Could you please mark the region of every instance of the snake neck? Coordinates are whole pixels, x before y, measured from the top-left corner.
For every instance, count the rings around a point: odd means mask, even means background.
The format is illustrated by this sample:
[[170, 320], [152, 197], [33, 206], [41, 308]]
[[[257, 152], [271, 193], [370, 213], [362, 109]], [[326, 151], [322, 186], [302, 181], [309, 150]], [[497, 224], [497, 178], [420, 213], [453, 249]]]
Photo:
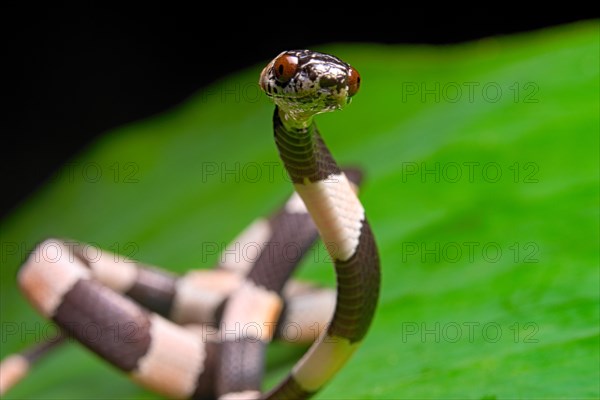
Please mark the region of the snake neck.
[[315, 182], [326, 179], [332, 175], [339, 175], [341, 171], [318, 132], [317, 126], [312, 117], [303, 120], [293, 119], [280, 108], [276, 106], [273, 118], [275, 140], [280, 156], [293, 183], [300, 183]]

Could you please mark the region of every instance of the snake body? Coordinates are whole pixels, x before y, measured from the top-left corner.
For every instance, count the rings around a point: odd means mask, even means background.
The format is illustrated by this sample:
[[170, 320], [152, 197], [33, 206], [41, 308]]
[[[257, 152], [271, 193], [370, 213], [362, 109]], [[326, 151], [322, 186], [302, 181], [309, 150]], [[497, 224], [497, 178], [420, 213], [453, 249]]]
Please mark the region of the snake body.
[[[293, 269], [318, 236], [316, 228], [298, 196], [294, 194], [277, 213], [268, 218], [258, 218], [226, 247], [214, 270], [193, 270], [182, 276], [178, 276], [163, 269], [143, 264], [89, 245], [74, 241], [50, 238], [37, 245], [21, 268], [19, 282], [23, 291], [38, 310], [44, 315], [43, 303], [56, 301], [61, 304], [75, 295], [67, 291], [62, 297], [53, 287], [63, 274], [80, 270], [89, 275], [89, 280], [108, 294], [112, 291], [112, 304], [94, 297], [95, 292], [83, 294], [76, 303], [79, 312], [66, 312], [61, 323], [66, 332], [121, 369], [123, 364], [115, 362], [126, 354], [140, 327], [131, 320], [122, 325], [110, 315], [133, 309], [142, 314], [152, 315], [139, 308], [138, 304], [179, 324], [195, 328], [195, 340], [201, 342], [205, 355], [192, 398], [212, 400], [215, 396], [214, 378], [221, 339], [224, 335], [219, 330], [222, 311], [232, 295], [244, 282], [247, 276], [257, 267], [272, 271], [280, 266]], [[335, 303], [335, 291], [327, 288], [317, 288], [309, 284], [289, 281], [283, 291], [284, 314], [278, 319], [274, 332], [278, 339], [310, 344], [332, 314]], [[0, 365], [0, 394], [3, 394], [23, 378], [39, 359], [64, 342], [64, 334], [5, 358]], [[109, 331], [102, 333], [112, 345], [97, 349], [99, 342], [93, 333], [99, 326], [98, 315], [104, 315]], [[265, 251], [269, 247], [284, 248], [290, 244], [301, 251], [282, 260]], [[161, 382], [149, 388], [171, 397], [175, 395]], [[261, 253], [240, 256], [239, 249], [258, 245]], [[362, 174], [357, 170], [347, 170], [355, 185], [359, 184]], [[292, 237], [294, 227], [304, 232], [303, 237]], [[288, 326], [299, 330], [289, 337], [285, 331]], [[169, 367], [162, 366], [160, 374], [169, 373]], [[176, 324], [165, 323], [173, 329], [180, 330]], [[57, 269], [60, 273], [54, 274], [47, 267]], [[168, 343], [165, 348], [175, 351]], [[142, 385], [149, 386], [148, 382], [140, 381]], [[182, 368], [189, 364], [180, 362]]]
[[[290, 224], [305, 231], [305, 235], [294, 242], [303, 251], [285, 259], [292, 270], [319, 235], [309, 215], [298, 208], [299, 198], [295, 193], [274, 216], [257, 219], [222, 252], [235, 257], [221, 257], [216, 268], [209, 270], [193, 270], [182, 276], [177, 276], [165, 270], [143, 264], [91, 246], [73, 241], [50, 238], [37, 245], [19, 271], [18, 280], [22, 291], [41, 314], [53, 320], [68, 334], [121, 370], [127, 372], [141, 384], [169, 397], [207, 399], [214, 398], [214, 374], [221, 335], [219, 331], [222, 310], [231, 295], [244, 283], [247, 275], [261, 263], [266, 269], [277, 269], [279, 261], [263, 250], [274, 244], [285, 247], [292, 239], [282, 234], [289, 231]], [[310, 326], [315, 323], [325, 324], [333, 307], [334, 291], [289, 281], [285, 297], [286, 312], [277, 323], [277, 328], [292, 324], [301, 326], [306, 335], [294, 337], [294, 342], [311, 343]], [[56, 340], [33, 347], [6, 359], [0, 365], [0, 393], [4, 392], [22, 378], [39, 357], [63, 341]], [[261, 252], [253, 256], [241, 256], [234, 249], [260, 245]], [[158, 364], [153, 371], [142, 371], [144, 358]], [[203, 324], [202, 329], [193, 331], [178, 325]], [[165, 376], [180, 376], [170, 381]], [[352, 172], [356, 179], [360, 178], [359, 172]]]
[[[321, 300], [315, 302], [315, 289], [298, 289], [299, 295], [283, 295], [283, 289], [300, 258], [291, 259], [284, 254], [285, 245], [271, 252], [262, 251], [254, 262], [222, 263], [214, 270], [192, 271], [181, 278], [160, 269], [121, 260], [117, 262], [108, 252], [94, 262], [77, 246], [69, 248], [66, 241], [54, 240], [58, 250], [74, 257], [51, 263], [34, 250], [19, 272], [19, 284], [30, 301], [41, 314], [53, 320], [68, 334], [146, 387], [171, 398], [220, 399], [307, 399], [322, 388], [345, 363], [358, 347], [368, 330], [377, 304], [380, 276], [377, 248], [363, 208], [351, 183], [361, 178], [355, 173], [345, 174], [336, 163], [320, 135], [313, 119], [316, 114], [343, 108], [358, 90], [360, 77], [354, 68], [333, 56], [305, 50], [283, 52], [265, 67], [260, 78], [260, 86], [276, 103], [273, 119], [275, 143], [296, 191], [283, 210], [267, 221], [258, 220], [240, 240], [269, 240], [281, 244], [294, 243], [303, 255], [320, 234], [334, 263], [337, 279], [337, 299], [330, 324], [284, 380], [266, 394], [261, 391], [266, 345], [280, 332], [276, 328], [286, 317], [306, 328], [310, 321], [324, 321], [333, 306], [329, 292], [323, 290]], [[225, 329], [224, 341], [206, 339], [206, 326], [216, 326]], [[33, 361], [54, 344], [33, 351], [25, 361]], [[300, 315], [314, 308], [324, 308], [319, 317]], [[86, 327], [92, 325], [102, 333], [91, 340]], [[179, 324], [208, 324], [201, 328], [187, 329]], [[234, 328], [227, 336], [227, 328], [254, 325], [258, 330]], [[13, 375], [20, 377], [18, 364]]]
[[[262, 346], [269, 341], [271, 337], [236, 337], [235, 342], [227, 343], [221, 355], [217, 389], [221, 398], [307, 399], [323, 387], [344, 364], [357, 348], [367, 332], [374, 314], [379, 294], [380, 276], [379, 258], [376, 245], [362, 205], [352, 189], [347, 177], [338, 166], [321, 137], [313, 120], [316, 114], [341, 109], [349, 102], [360, 86], [360, 77], [354, 68], [334, 56], [305, 50], [282, 52], [262, 70], [259, 83], [264, 92], [272, 98], [276, 105], [273, 120], [275, 142], [281, 158], [297, 192], [311, 215], [334, 263], [337, 279], [337, 301], [334, 315], [328, 328], [296, 365], [289, 376], [270, 392], [260, 395], [260, 380], [261, 360], [252, 356]], [[252, 312], [252, 320], [266, 323], [276, 318], [278, 286], [265, 279], [254, 281], [247, 291], [238, 293], [240, 306], [253, 301], [259, 309]], [[233, 359], [240, 368], [231, 369]]]

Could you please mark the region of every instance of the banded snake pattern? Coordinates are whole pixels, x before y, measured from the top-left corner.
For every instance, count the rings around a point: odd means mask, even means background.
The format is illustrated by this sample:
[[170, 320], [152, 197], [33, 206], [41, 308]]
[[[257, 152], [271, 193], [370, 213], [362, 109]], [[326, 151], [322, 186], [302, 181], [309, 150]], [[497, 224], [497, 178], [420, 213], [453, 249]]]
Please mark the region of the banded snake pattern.
[[[31, 303], [41, 314], [57, 323], [65, 336], [73, 337], [144, 386], [171, 398], [221, 399], [306, 399], [318, 392], [346, 362], [358, 347], [366, 334], [374, 314], [379, 294], [380, 270], [377, 249], [364, 209], [355, 192], [361, 174], [355, 170], [341, 171], [318, 132], [314, 119], [317, 114], [341, 109], [347, 105], [360, 86], [360, 77], [355, 69], [334, 56], [305, 50], [282, 52], [262, 70], [259, 82], [261, 88], [276, 103], [273, 119], [275, 143], [296, 192], [281, 210], [268, 220], [259, 220], [252, 224], [238, 240], [268, 240], [297, 243], [304, 254], [320, 235], [335, 266], [338, 291], [288, 281], [300, 259], [291, 260], [280, 252], [262, 252], [251, 265], [220, 265], [212, 270], [195, 270], [180, 278], [160, 269], [139, 264], [104, 253], [102, 259], [91, 261], [76, 243], [52, 238], [35, 248], [53, 243], [70, 256], [60, 262], [47, 263], [33, 251], [18, 273], [19, 285]], [[282, 382], [266, 393], [261, 392], [266, 345], [278, 335], [278, 329], [240, 330], [222, 340], [206, 340], [209, 327], [239, 325], [282, 326], [287, 320], [305, 327], [316, 322], [327, 326]], [[0, 392], [4, 392], [23, 377], [35, 360], [64, 341], [57, 340], [9, 357], [0, 364]], [[134, 337], [89, 341], [77, 327], [90, 322], [106, 327], [116, 324], [135, 326]], [[310, 342], [316, 338], [303, 337], [301, 341]]]

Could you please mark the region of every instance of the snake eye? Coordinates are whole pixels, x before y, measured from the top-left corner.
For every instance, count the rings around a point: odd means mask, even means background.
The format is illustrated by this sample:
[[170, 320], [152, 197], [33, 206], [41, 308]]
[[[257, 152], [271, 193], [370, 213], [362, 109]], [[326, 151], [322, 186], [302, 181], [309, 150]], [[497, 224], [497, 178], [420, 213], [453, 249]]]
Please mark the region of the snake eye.
[[347, 82], [348, 84], [348, 95], [351, 97], [355, 95], [358, 91], [360, 87], [360, 83], [361, 79], [359, 74], [357, 70], [354, 68], [350, 66], [348, 74]]
[[298, 63], [298, 58], [294, 56], [288, 54], [284, 54], [276, 58], [274, 62], [273, 67], [274, 73], [276, 78], [279, 82], [284, 83], [290, 80], [294, 75], [297, 71]]

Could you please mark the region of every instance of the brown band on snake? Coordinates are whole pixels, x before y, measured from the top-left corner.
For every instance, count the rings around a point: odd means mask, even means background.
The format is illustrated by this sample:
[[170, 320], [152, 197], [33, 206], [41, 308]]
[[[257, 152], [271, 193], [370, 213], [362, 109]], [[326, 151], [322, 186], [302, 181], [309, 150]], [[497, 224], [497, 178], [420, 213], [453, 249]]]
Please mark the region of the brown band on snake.
[[[358, 246], [354, 255], [348, 261], [336, 261], [335, 266], [337, 279], [338, 293], [335, 313], [328, 330], [329, 335], [347, 338], [353, 343], [362, 340], [369, 328], [378, 300], [380, 282], [377, 275], [371, 271], [378, 270], [379, 258], [370, 226], [365, 219], [363, 223]], [[363, 312], [357, 313], [360, 308]]]
[[134, 303], [96, 282], [91, 280], [80, 280], [64, 296], [53, 318], [68, 334], [96, 353], [124, 371], [132, 371], [137, 365], [139, 359], [147, 353], [151, 341], [150, 332], [150, 322], [147, 313]]
[[247, 276], [248, 280], [268, 290], [279, 293], [302, 257], [314, 243], [318, 236], [317, 229], [307, 214], [290, 214], [282, 211], [274, 218], [272, 223], [278, 233], [260, 255], [256, 263]]
[[168, 317], [171, 311], [176, 290], [176, 285], [177, 277], [163, 270], [156, 268], [137, 264], [137, 276], [133, 285], [125, 294], [147, 308], [154, 311], [163, 316]]
[[[252, 391], [257, 390], [256, 383], [262, 381], [264, 371], [262, 367], [264, 362], [266, 343], [258, 339], [242, 338], [238, 341], [226, 341], [222, 343], [221, 348], [220, 364], [219, 365], [216, 384], [217, 394], [236, 392]], [[235, 377], [235, 381], [227, 381], [231, 377]], [[249, 365], [247, 360], [252, 360], [255, 362]]]
[[293, 183], [302, 183], [306, 177], [312, 182], [325, 180], [332, 174], [339, 174], [341, 171], [324, 142], [317, 129], [315, 124], [311, 124], [308, 128], [294, 129], [288, 129], [283, 125], [278, 107], [275, 107], [273, 119], [274, 133], [275, 141], [280, 152], [280, 156]]

